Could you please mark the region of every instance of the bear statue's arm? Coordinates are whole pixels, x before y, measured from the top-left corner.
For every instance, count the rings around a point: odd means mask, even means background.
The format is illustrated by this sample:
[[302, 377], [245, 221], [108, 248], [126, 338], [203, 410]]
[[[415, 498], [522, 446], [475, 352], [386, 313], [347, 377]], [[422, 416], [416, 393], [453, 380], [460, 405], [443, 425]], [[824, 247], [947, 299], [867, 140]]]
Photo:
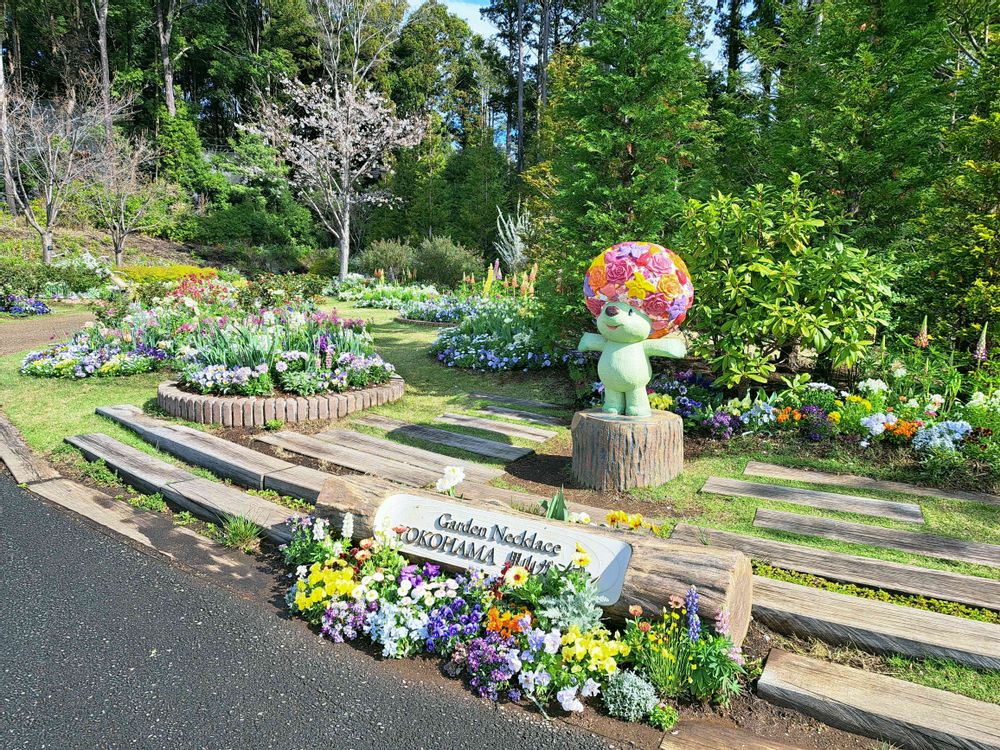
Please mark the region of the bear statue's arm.
[[648, 339], [644, 341], [644, 350], [647, 356], [664, 356], [674, 358], [682, 358], [686, 356], [686, 343], [683, 337], [676, 334], [657, 339]]
[[602, 335], [597, 333], [584, 333], [578, 345], [578, 350], [582, 352], [590, 351], [603, 352], [606, 341]]

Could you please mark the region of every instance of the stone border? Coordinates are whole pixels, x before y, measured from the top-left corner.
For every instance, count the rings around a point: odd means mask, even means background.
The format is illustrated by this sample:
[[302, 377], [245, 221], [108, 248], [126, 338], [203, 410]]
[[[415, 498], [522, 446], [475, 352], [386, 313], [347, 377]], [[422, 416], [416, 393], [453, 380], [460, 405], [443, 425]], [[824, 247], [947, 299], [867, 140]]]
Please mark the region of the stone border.
[[398, 315], [394, 320], [399, 323], [435, 327], [454, 327], [458, 325], [458, 323], [432, 321], [426, 321], [406, 318]]
[[202, 395], [181, 390], [175, 380], [159, 384], [157, 392], [157, 402], [160, 409], [172, 416], [199, 423], [219, 424], [228, 427], [264, 427], [266, 422], [275, 419], [291, 424], [315, 420], [338, 419], [361, 410], [395, 401], [403, 396], [405, 384], [401, 377], [393, 377], [386, 384], [348, 392], [323, 394], [306, 397], [253, 397]]

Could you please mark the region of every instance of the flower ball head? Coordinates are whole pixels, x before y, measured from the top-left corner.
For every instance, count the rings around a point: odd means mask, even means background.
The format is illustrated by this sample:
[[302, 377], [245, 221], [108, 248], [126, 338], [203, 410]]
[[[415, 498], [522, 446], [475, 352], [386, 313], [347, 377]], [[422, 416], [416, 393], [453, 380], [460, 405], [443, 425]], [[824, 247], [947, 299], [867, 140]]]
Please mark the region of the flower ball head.
[[593, 260], [584, 278], [583, 290], [587, 307], [595, 317], [599, 316], [605, 304], [609, 302], [627, 303], [650, 318], [653, 331], [649, 338], [658, 338], [666, 335], [680, 326], [693, 302], [694, 292], [687, 268], [681, 258], [670, 250], [657, 244], [640, 242], [623, 242], [606, 249]]

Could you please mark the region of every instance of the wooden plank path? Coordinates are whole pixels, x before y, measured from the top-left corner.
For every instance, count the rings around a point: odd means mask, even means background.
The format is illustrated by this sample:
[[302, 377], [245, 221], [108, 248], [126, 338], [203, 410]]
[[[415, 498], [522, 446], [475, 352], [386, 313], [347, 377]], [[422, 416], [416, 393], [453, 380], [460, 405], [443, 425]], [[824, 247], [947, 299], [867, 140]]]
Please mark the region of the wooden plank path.
[[269, 591], [274, 585], [273, 577], [258, 571], [256, 562], [242, 554], [225, 548], [190, 529], [174, 525], [168, 517], [130, 506], [103, 493], [67, 479], [59, 478], [31, 485], [30, 491], [100, 526], [157, 552], [198, 572], [221, 576], [226, 582], [254, 592]]
[[836, 552], [724, 531], [703, 529], [685, 524], [677, 524], [669, 539], [690, 544], [705, 544], [741, 551], [753, 559], [780, 568], [820, 576], [831, 580], [847, 582], [895, 592], [918, 595], [1000, 611], [1000, 581]]
[[277, 542], [289, 541], [291, 535], [283, 523], [293, 513], [288, 509], [221, 483], [196, 477], [188, 472], [100, 433], [66, 437], [66, 442], [78, 448], [89, 461], [101, 460], [126, 483], [147, 494], [159, 493], [166, 499], [202, 517], [220, 521], [227, 516], [245, 516], [261, 526], [268, 537]]
[[474, 481], [487, 482], [504, 474], [503, 469], [449, 456], [395, 441], [377, 437], [351, 430], [334, 428], [311, 436], [335, 444], [360, 448], [375, 456], [432, 470], [441, 475], [447, 466], [458, 466], [463, 470], [467, 478]]
[[754, 575], [753, 617], [778, 633], [818, 639], [830, 644], [850, 644], [874, 653], [896, 653], [917, 658], [930, 657], [948, 659], [980, 669], [1000, 669], [1000, 625], [978, 621], [877, 601], [869, 600]]
[[543, 401], [504, 396], [499, 394], [477, 393], [470, 393], [469, 397], [473, 399], [478, 399], [501, 404], [506, 404], [525, 407], [558, 410], [564, 410], [573, 407]]
[[832, 511], [870, 515], [900, 521], [923, 523], [923, 517], [919, 506], [911, 503], [896, 502], [841, 494], [752, 482], [712, 476], [704, 484], [700, 491], [723, 495], [745, 497], [801, 505]]
[[1000, 567], [1000, 546], [990, 544], [842, 521], [758, 508], [755, 515], [753, 526], [808, 536], [817, 536], [828, 539], [899, 550], [935, 558], [995, 567]]
[[99, 407], [96, 412], [136, 432], [153, 446], [186, 462], [209, 470], [218, 476], [230, 479], [253, 489], [265, 488], [265, 476], [292, 468], [295, 464], [207, 433], [181, 425], [177, 425], [145, 415], [137, 406]]
[[833, 664], [772, 649], [757, 685], [758, 695], [772, 703], [804, 713], [837, 728], [899, 745], [910, 750], [1000, 750], [1000, 706], [858, 669]]
[[0, 461], [4, 463], [18, 484], [25, 484], [57, 478], [59, 474], [53, 468], [33, 454], [16, 429], [6, 418], [0, 415]]
[[569, 420], [564, 418], [504, 407], [491, 405], [487, 405], [476, 410], [477, 414], [489, 415], [521, 420], [527, 422], [538, 425], [564, 427], [569, 426]]
[[473, 453], [504, 461], [514, 461], [534, 453], [531, 449], [508, 445], [491, 440], [410, 423], [377, 415], [365, 415], [355, 420], [359, 424], [387, 430], [389, 435], [398, 435], [431, 443], [461, 449]]
[[764, 477], [831, 485], [841, 487], [903, 493], [911, 495], [959, 501], [975, 502], [1000, 506], [1000, 495], [984, 493], [934, 488], [893, 481], [879, 480], [858, 476], [792, 468], [752, 461], [747, 464], [744, 475]]
[[456, 413], [445, 413], [434, 419], [436, 422], [482, 430], [520, 439], [541, 443], [555, 436], [556, 432], [541, 428]]
[[758, 736], [721, 721], [712, 719], [702, 719], [688, 720], [684, 719], [674, 729], [664, 734], [659, 750], [806, 750], [800, 746], [791, 744], [784, 741]]
[[254, 437], [256, 441], [330, 464], [361, 473], [380, 476], [403, 485], [414, 487], [423, 487], [435, 482], [440, 476], [439, 472], [429, 469], [373, 455], [365, 450], [321, 440], [311, 436], [287, 431], [272, 433], [265, 433]]

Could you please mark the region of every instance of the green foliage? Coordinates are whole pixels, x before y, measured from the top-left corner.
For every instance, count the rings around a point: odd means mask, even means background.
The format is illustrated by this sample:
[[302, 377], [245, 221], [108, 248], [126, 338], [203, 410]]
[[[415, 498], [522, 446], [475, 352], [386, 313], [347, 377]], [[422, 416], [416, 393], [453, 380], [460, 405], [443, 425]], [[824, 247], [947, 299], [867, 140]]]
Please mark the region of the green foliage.
[[568, 520], [569, 512], [565, 503], [564, 488], [561, 486], [559, 490], [552, 499], [546, 499], [541, 501], [541, 505], [545, 513], [545, 518], [550, 519], [564, 521]]
[[189, 511], [184, 510], [178, 512], [173, 515], [172, 520], [173, 524], [179, 526], [189, 526], [197, 522], [197, 518]]
[[271, 419], [266, 421], [264, 425], [264, 429], [268, 431], [277, 431], [282, 429], [284, 425], [283, 420], [277, 419]]
[[581, 48], [576, 57], [559, 63], [554, 69], [551, 95], [552, 137], [556, 150], [552, 165], [554, 188], [550, 206], [557, 230], [543, 252], [543, 272], [562, 275], [562, 284], [545, 290], [543, 297], [549, 317], [581, 324], [586, 314], [579, 289], [588, 262], [602, 249], [622, 240], [659, 241], [667, 234], [683, 204], [683, 188], [694, 164], [707, 151], [706, 104], [703, 66], [687, 43], [689, 28], [682, 0], [611, 0], [602, 7], [601, 20], [590, 27], [590, 44]]
[[194, 122], [183, 107], [179, 107], [177, 116], [171, 117], [164, 108], [159, 115], [159, 127], [155, 142], [159, 155], [159, 170], [161, 177], [180, 186], [189, 193], [209, 198], [226, 188], [228, 182], [221, 173], [213, 171], [204, 156], [203, 147]]
[[94, 269], [82, 264], [70, 263], [59, 265], [45, 265], [39, 260], [27, 260], [18, 256], [0, 257], [0, 296], [15, 294], [26, 296], [40, 296], [50, 288], [60, 289], [66, 292], [84, 292], [100, 286], [104, 283], [103, 277]]
[[107, 465], [103, 460], [99, 459], [95, 461], [81, 463], [79, 466], [81, 474], [100, 485], [107, 486], [115, 486], [118, 482], [118, 477]]
[[484, 263], [481, 257], [447, 237], [424, 238], [417, 250], [417, 273], [420, 280], [445, 287], [457, 287], [465, 276], [482, 272]]
[[661, 703], [653, 708], [650, 712], [648, 718], [649, 723], [656, 728], [664, 732], [669, 731], [674, 728], [679, 718], [677, 710], [670, 705]]
[[126, 502], [133, 507], [159, 513], [163, 513], [167, 511], [167, 505], [165, 501], [159, 493], [155, 493], [151, 495], [139, 494], [131, 495], [126, 498]]
[[953, 340], [962, 348], [971, 349], [975, 344], [983, 325], [988, 323], [995, 331], [1000, 329], [1000, 216], [997, 211], [997, 197], [1000, 193], [1000, 108], [984, 116], [971, 116], [948, 139], [949, 166], [927, 195], [921, 214], [916, 222], [915, 235], [907, 242], [907, 292], [915, 302], [907, 310], [907, 323], [912, 326], [921, 314], [930, 314], [936, 334]]
[[633, 671], [619, 670], [610, 676], [602, 691], [603, 702], [610, 715], [627, 721], [636, 722], [646, 719], [657, 705], [657, 695], [654, 686]]
[[754, 560], [753, 565], [755, 574], [775, 579], [872, 600], [886, 602], [993, 624], [1000, 624], [1000, 613], [953, 602], [948, 602], [918, 595], [894, 594], [878, 589], [832, 581], [813, 575], [780, 569]]
[[228, 516], [223, 521], [221, 529], [217, 538], [225, 546], [241, 550], [246, 553], [253, 553], [259, 551], [262, 533], [261, 529], [254, 521], [242, 516]]
[[765, 382], [781, 360], [795, 354], [799, 347], [809, 347], [838, 366], [853, 364], [873, 341], [879, 326], [886, 322], [889, 270], [883, 262], [854, 245], [839, 232], [841, 220], [833, 215], [805, 188], [803, 178], [793, 172], [789, 178], [790, 186], [780, 193], [760, 184], [747, 191], [743, 198], [719, 194], [706, 201], [688, 200], [679, 241], [696, 284], [696, 301], [689, 324], [700, 333], [692, 343], [692, 350], [710, 362], [720, 383], [733, 387], [747, 380]]
[[409, 272], [415, 269], [417, 264], [417, 254], [413, 247], [406, 242], [398, 240], [376, 240], [369, 245], [360, 253], [356, 257], [356, 264], [361, 271], [371, 276], [378, 270], [384, 271], [388, 280], [393, 281], [404, 280]]

